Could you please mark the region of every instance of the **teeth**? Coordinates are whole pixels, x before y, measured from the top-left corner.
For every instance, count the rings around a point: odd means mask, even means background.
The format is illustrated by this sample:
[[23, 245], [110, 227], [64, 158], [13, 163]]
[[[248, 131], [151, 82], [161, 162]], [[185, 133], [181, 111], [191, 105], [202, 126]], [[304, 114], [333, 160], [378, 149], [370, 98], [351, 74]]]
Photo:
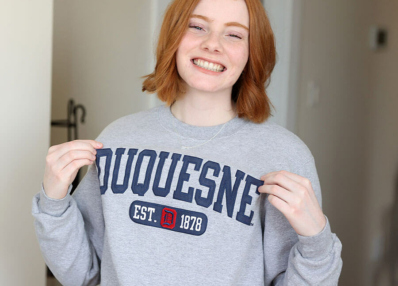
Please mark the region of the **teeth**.
[[199, 59], [194, 59], [194, 64], [195, 64], [199, 66], [208, 70], [214, 71], [217, 72], [222, 72], [224, 69], [224, 67], [218, 64], [212, 63], [210, 63], [206, 61]]

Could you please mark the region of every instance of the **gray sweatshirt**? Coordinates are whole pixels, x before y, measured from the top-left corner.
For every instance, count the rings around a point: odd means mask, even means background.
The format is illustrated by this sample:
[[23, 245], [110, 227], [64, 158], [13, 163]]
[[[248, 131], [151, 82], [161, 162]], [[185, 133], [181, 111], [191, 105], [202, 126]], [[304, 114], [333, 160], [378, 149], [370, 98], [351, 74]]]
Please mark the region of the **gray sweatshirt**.
[[[159, 285], [185, 286], [190, 285], [337, 285], [342, 267], [341, 251], [343, 246], [337, 236], [331, 232], [329, 221], [318, 235], [307, 237], [298, 235], [281, 212], [268, 202], [266, 194], [257, 192], [262, 183], [261, 176], [273, 171], [285, 170], [310, 179], [318, 201], [322, 206], [321, 189], [312, 153], [299, 137], [279, 125], [268, 120], [260, 124], [236, 117], [223, 126], [193, 126], [182, 122], [173, 116], [169, 107], [164, 105], [125, 116], [109, 124], [96, 139], [105, 145], [98, 150], [95, 164], [90, 165], [86, 174], [71, 196], [71, 185], [65, 199], [54, 199], [47, 197], [44, 188], [33, 197], [32, 208], [37, 238], [45, 261], [57, 279], [64, 285]], [[182, 146], [196, 146], [183, 150]]]

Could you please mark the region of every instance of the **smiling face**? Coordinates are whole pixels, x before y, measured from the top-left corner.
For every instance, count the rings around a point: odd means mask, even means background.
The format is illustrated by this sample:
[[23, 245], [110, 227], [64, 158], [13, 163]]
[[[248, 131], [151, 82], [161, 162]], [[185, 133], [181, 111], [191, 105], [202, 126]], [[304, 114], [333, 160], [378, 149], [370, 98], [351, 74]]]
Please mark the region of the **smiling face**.
[[187, 90], [194, 89], [204, 91], [213, 92], [227, 90], [232, 93], [232, 88], [241, 74], [248, 60], [249, 54], [249, 31], [245, 28], [249, 28], [249, 15], [245, 0], [201, 0], [194, 10], [189, 22], [186, 32], [182, 39], [177, 51], [176, 60], [178, 73], [187, 85]]

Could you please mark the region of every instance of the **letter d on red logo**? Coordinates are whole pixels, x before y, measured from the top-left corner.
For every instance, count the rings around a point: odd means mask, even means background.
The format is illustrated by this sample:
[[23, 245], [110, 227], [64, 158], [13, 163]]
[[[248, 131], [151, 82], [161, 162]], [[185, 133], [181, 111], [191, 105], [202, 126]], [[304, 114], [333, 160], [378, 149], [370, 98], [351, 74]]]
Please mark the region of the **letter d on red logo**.
[[175, 223], [177, 214], [176, 210], [168, 208], [164, 208], [162, 211], [161, 226], [165, 228], [173, 229], [175, 227]]

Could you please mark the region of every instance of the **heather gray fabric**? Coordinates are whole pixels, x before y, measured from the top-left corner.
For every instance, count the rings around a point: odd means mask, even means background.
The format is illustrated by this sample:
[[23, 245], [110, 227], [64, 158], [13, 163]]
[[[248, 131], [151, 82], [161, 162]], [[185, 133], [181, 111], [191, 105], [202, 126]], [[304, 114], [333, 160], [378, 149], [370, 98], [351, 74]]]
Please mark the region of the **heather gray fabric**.
[[106, 127], [96, 139], [105, 145], [98, 151], [96, 163], [91, 166], [74, 193], [62, 199], [58, 200], [47, 197], [43, 188], [32, 199], [32, 213], [38, 241], [46, 263], [59, 281], [64, 285], [156, 285], [337, 285], [342, 266], [341, 254], [342, 244], [327, 223], [323, 231], [312, 237], [298, 236], [285, 217], [257, 189], [263, 182], [259, 177], [271, 171], [286, 170], [310, 179], [318, 199], [321, 204], [321, 190], [314, 159], [309, 149], [295, 134], [270, 121], [258, 124], [236, 117], [228, 122], [216, 138], [201, 146], [190, 149], [180, 149], [181, 143], [188, 146], [201, 144], [220, 130], [221, 125], [208, 127], [191, 126], [176, 119], [165, 104], [120, 118]]

